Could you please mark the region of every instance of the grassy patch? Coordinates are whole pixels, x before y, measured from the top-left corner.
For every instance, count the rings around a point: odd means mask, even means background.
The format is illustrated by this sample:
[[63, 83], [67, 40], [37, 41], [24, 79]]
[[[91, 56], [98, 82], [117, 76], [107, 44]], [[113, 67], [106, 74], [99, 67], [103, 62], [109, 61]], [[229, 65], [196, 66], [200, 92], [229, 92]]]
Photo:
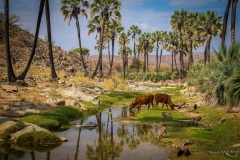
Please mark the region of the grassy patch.
[[21, 118], [22, 121], [32, 123], [47, 129], [53, 131], [59, 130], [61, 129], [63, 130], [69, 128], [70, 125], [69, 122], [76, 119], [83, 117], [83, 112], [78, 109], [79, 108], [74, 107], [64, 106], [59, 106], [61, 107], [57, 107], [51, 110], [49, 110], [41, 114], [34, 114]]
[[[240, 130], [239, 119], [234, 119], [230, 117], [230, 115], [223, 110], [206, 107], [200, 107], [197, 111], [202, 114], [202, 118], [201, 122], [205, 123], [210, 125], [211, 127], [188, 126], [187, 122], [190, 118], [183, 113], [167, 110], [168, 109], [162, 110], [142, 110], [137, 116], [137, 120], [141, 122], [158, 123], [163, 123], [167, 125], [168, 129], [168, 133], [164, 138], [173, 139], [178, 139], [182, 142], [187, 139], [191, 139], [194, 141], [194, 145], [191, 145], [191, 151], [204, 152], [226, 150], [236, 150], [240, 148], [232, 148], [232, 145], [239, 143], [239, 139], [238, 134]], [[174, 120], [165, 120], [161, 114], [163, 111], [167, 113], [171, 112], [171, 114]], [[223, 117], [226, 117], [226, 121], [219, 125], [219, 120]]]
[[0, 133], [0, 137], [2, 140], [3, 138], [5, 142], [6, 141], [10, 140], [11, 136], [11, 134], [15, 133], [20, 130], [24, 128], [25, 126], [23, 122], [21, 121], [18, 122], [5, 130], [1, 135]]
[[44, 146], [57, 145], [61, 144], [61, 139], [53, 133], [51, 133], [40, 131], [32, 131], [34, 132], [29, 132], [22, 135], [18, 137], [17, 142], [18, 145], [25, 146]]

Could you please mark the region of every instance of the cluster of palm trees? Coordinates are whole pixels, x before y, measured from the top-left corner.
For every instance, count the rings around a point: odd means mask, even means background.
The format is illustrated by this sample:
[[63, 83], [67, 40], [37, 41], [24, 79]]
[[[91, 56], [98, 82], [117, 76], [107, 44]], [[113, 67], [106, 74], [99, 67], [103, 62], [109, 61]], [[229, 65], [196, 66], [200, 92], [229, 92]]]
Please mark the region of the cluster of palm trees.
[[[139, 72], [139, 55], [144, 54], [144, 61], [143, 72], [149, 71], [148, 66], [148, 55], [156, 48], [156, 72], [159, 72], [161, 63], [162, 49], [172, 52], [172, 72], [173, 70], [173, 59], [175, 59], [175, 65], [176, 63], [176, 55], [179, 54], [180, 66], [180, 74], [183, 78], [185, 74], [184, 56], [188, 55], [188, 68], [193, 64], [193, 56], [192, 49], [206, 44], [204, 55], [204, 64], [210, 62], [210, 49], [212, 36], [222, 36], [222, 46], [225, 45], [225, 39], [228, 14], [230, 5], [232, 4], [232, 25], [231, 27], [232, 43], [235, 43], [235, 30], [236, 8], [238, 0], [228, 0], [227, 8], [225, 12], [223, 25], [221, 22], [223, 17], [217, 15], [217, 11], [207, 11], [204, 13], [196, 13], [183, 10], [176, 10], [171, 17], [171, 21], [172, 31], [156, 31], [152, 33], [146, 32], [142, 33], [138, 26], [134, 25], [131, 26], [127, 33], [124, 33], [124, 28], [121, 24], [121, 12], [120, 14], [121, 3], [117, 0], [94, 0], [91, 5], [87, 0], [61, 0], [62, 6], [60, 10], [64, 17], [64, 21], [68, 19], [69, 26], [73, 17], [76, 22], [81, 60], [85, 75], [89, 75], [85, 65], [81, 43], [80, 24], [77, 16], [82, 15], [88, 18], [87, 8], [91, 9], [88, 27], [89, 28], [88, 35], [96, 32], [96, 38], [99, 44], [98, 46], [99, 56], [97, 64], [92, 76], [95, 77], [99, 68], [99, 74], [101, 78], [103, 76], [102, 65], [102, 51], [105, 47], [108, 48], [109, 58], [109, 68], [108, 77], [112, 73], [115, 39], [120, 47], [119, 54], [121, 54], [123, 61], [123, 68], [124, 76], [128, 63], [128, 57], [134, 52], [134, 61], [137, 62], [136, 68], [136, 72]], [[39, 11], [33, 47], [29, 60], [25, 69], [21, 75], [17, 77], [15, 75], [12, 66], [10, 53], [8, 28], [9, 24], [9, 0], [4, 0], [5, 8], [5, 34], [8, 75], [8, 81], [16, 81], [16, 79], [24, 80], [25, 78], [31, 63], [35, 52], [44, 4], [46, 9], [46, 17], [48, 29], [49, 51], [52, 78], [57, 78], [53, 62], [50, 23], [50, 16], [48, 0], [41, 0], [40, 3]], [[130, 42], [130, 36], [135, 44], [133, 50], [128, 46]], [[162, 47], [160, 54], [160, 60], [158, 57], [160, 44]], [[110, 42], [112, 42], [111, 46], [112, 50], [110, 54]]]

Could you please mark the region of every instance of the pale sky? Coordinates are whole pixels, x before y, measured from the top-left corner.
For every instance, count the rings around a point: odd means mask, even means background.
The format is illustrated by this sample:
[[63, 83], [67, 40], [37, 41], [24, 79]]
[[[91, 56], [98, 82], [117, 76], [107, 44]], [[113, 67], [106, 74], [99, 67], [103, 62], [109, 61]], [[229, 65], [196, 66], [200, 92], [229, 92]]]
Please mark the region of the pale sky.
[[[170, 17], [174, 12], [174, 11], [179, 9], [183, 9], [187, 11], [198, 12], [204, 12], [207, 10], [215, 10], [218, 12], [218, 16], [223, 16], [227, 4], [227, 0], [119, 0], [122, 4], [120, 12], [122, 16], [122, 24], [125, 28], [124, 32], [127, 33], [127, 31], [131, 25], [137, 25], [141, 28], [142, 32], [149, 32], [151, 33], [157, 30], [171, 31], [170, 21]], [[63, 17], [60, 11], [61, 4], [61, 0], [50, 0], [51, 23], [52, 39], [55, 40], [55, 45], [60, 46], [64, 50], [68, 51], [72, 48], [79, 48], [78, 44], [77, 31], [74, 18], [71, 22], [70, 28], [68, 25], [68, 22], [63, 22]], [[30, 29], [31, 33], [35, 33], [40, 0], [10, 0], [10, 14], [16, 14], [22, 18], [20, 20], [22, 25], [21, 28], [24, 29]], [[86, 47], [90, 49], [90, 54], [93, 55], [98, 54], [98, 51], [93, 49], [96, 44], [95, 36], [97, 34], [87, 35], [87, 28], [88, 20], [84, 17], [79, 17], [81, 33], [82, 43], [82, 47]], [[239, 19], [240, 11], [240, 4], [238, 4], [237, 9], [236, 32], [236, 41], [240, 41], [240, 17]], [[47, 34], [45, 14], [44, 10], [39, 36], [43, 39]], [[211, 45], [211, 51], [213, 51], [213, 48], [218, 49], [220, 42], [220, 38], [213, 38]], [[229, 18], [228, 28], [227, 33], [227, 44], [230, 44], [230, 22], [231, 18]], [[0, 1], [0, 11], [4, 12], [3, 11], [3, 1]], [[119, 49], [118, 44], [115, 44], [115, 56]], [[196, 50], [200, 52], [204, 51], [204, 47], [201, 47]], [[129, 46], [133, 49], [133, 42], [131, 41]], [[107, 50], [104, 50], [103, 53], [107, 55]], [[163, 52], [163, 54], [171, 54], [167, 52]], [[156, 54], [154, 50], [152, 54]], [[88, 2], [92, 3], [92, 0]], [[231, 15], [231, 9], [230, 12]]]

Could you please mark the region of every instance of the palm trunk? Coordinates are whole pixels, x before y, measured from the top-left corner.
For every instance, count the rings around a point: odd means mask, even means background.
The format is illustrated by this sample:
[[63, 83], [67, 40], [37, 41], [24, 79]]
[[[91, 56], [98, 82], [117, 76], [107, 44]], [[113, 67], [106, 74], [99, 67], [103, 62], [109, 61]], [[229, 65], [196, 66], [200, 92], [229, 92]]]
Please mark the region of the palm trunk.
[[207, 63], [211, 62], [210, 61], [210, 49], [211, 37], [209, 37], [209, 40], [207, 42], [207, 48], [206, 52], [207, 58]]
[[233, 0], [232, 7], [232, 11], [231, 26], [231, 36], [232, 44], [236, 43], [235, 42], [235, 28], [236, 14], [236, 8], [238, 0]]
[[28, 61], [25, 69], [21, 75], [19, 76], [18, 77], [19, 80], [24, 80], [29, 69], [34, 56], [35, 55], [35, 51], [37, 43], [39, 31], [41, 20], [43, 11], [44, 5], [45, 0], [41, 0], [40, 3], [38, 17], [36, 29], [35, 34], [33, 46], [31, 54]]
[[140, 58], [139, 60], [140, 56], [139, 58], [139, 53], [138, 51], [138, 55], [137, 68], [137, 73], [139, 73], [140, 63], [139, 65], [140, 62]]
[[159, 72], [160, 70], [161, 63], [162, 53], [162, 48], [161, 50], [160, 56], [159, 67]]
[[176, 70], [179, 74], [179, 72], [176, 61], [176, 52], [174, 55], [174, 58]]
[[79, 46], [80, 50], [80, 54], [81, 60], [84, 70], [84, 76], [87, 76], [88, 74], [87, 69], [86, 71], [86, 66], [84, 61], [82, 49], [81, 42], [80, 26], [79, 19], [78, 21], [78, 17], [76, 14], [76, 24], [78, 35]]
[[231, 5], [231, 1], [233, 0], [228, 0], [228, 1], [224, 15], [223, 26], [222, 31], [222, 35], [221, 46], [224, 47], [225, 45], [225, 38], [226, 34], [227, 26], [228, 21], [229, 9]]
[[105, 19], [104, 17], [103, 23], [101, 29], [100, 38], [100, 42], [99, 57], [98, 62], [92, 76], [93, 79], [95, 77], [98, 69], [99, 66], [100, 68], [100, 77], [101, 79], [103, 75], [102, 74], [102, 61], [101, 63], [102, 59], [102, 54], [103, 42], [103, 38], [105, 23]]
[[192, 40], [190, 40], [189, 52], [188, 50], [189, 54], [188, 59], [188, 69], [190, 69], [190, 68], [193, 63], [193, 59], [192, 46]]
[[156, 55], [156, 72], [158, 73], [160, 67], [158, 67], [158, 51], [159, 47], [158, 42], [157, 40], [157, 44]]
[[181, 80], [183, 78], [184, 74], [184, 63], [183, 54], [184, 53], [180, 52], [180, 58], [179, 56], [180, 60], [180, 70]]
[[112, 41], [112, 55], [110, 65], [110, 69], [108, 75], [109, 77], [111, 74], [113, 65], [114, 51], [114, 42], [115, 38], [113, 36]]
[[206, 65], [207, 59], [207, 44], [206, 44], [204, 52], [204, 65]]
[[149, 68], [148, 59], [148, 51], [146, 55], [147, 61], [147, 72], [149, 72]]
[[[134, 59], [136, 62], [136, 55], [135, 42], [135, 35], [134, 37]], [[136, 66], [136, 72], [138, 72], [138, 69], [139, 71], [137, 64]]]
[[172, 74], [173, 72], [173, 50], [172, 52]]
[[49, 57], [51, 72], [52, 79], [56, 79], [57, 77], [56, 71], [55, 70], [53, 58], [52, 47], [51, 29], [50, 20], [50, 14], [49, 5], [49, 1], [47, 0], [45, 1], [46, 7], [45, 5], [46, 9], [45, 7], [46, 15], [47, 27], [48, 41]]
[[109, 39], [108, 41], [108, 54], [109, 64], [111, 64], [111, 59], [110, 52], [110, 48]]
[[145, 49], [144, 58], [144, 63], [143, 72], [146, 73], [146, 57], [147, 53]]
[[4, 6], [5, 22], [5, 39], [6, 55], [7, 64], [8, 80], [10, 82], [14, 82], [16, 81], [16, 77], [14, 72], [13, 69], [11, 59], [10, 47], [9, 36], [9, 0], [5, 0], [4, 2]]

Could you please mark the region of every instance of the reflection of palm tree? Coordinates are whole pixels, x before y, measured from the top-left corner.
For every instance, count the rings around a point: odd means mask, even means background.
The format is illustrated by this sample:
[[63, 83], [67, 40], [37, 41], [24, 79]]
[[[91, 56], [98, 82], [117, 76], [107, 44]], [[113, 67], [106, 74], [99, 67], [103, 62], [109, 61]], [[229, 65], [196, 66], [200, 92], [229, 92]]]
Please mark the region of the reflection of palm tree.
[[128, 145], [131, 150], [138, 148], [137, 147], [140, 143], [140, 142], [139, 138], [135, 138], [135, 134], [134, 130], [135, 132], [134, 123], [133, 125], [133, 132], [134, 133], [130, 134], [131, 141], [129, 141]]
[[[74, 158], [74, 160], [77, 160], [78, 158], [79, 146], [81, 131], [81, 127], [79, 127], [79, 130], [77, 143], [76, 150]], [[83, 123], [83, 119], [82, 117], [80, 124], [81, 126]]]
[[33, 150], [31, 153], [30, 151], [31, 156], [31, 160], [35, 160], [35, 155]]
[[48, 151], [47, 154], [46, 160], [50, 160], [50, 151]]

